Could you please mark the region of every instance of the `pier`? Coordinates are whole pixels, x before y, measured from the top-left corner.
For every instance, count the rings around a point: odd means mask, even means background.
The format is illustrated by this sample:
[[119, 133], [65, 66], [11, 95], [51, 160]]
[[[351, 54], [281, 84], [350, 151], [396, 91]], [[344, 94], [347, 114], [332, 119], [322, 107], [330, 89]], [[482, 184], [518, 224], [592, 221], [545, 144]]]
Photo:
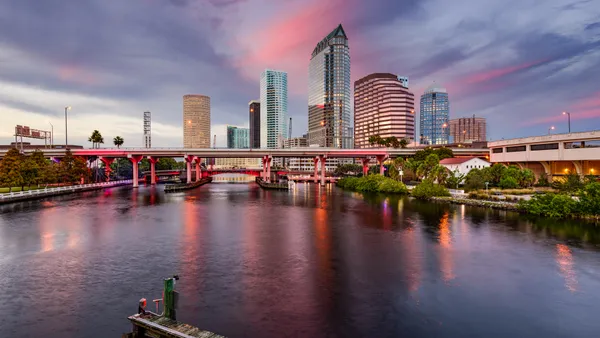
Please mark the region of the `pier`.
[[198, 181], [191, 183], [173, 184], [165, 186], [165, 193], [177, 192], [187, 190], [194, 189], [208, 183], [212, 182], [212, 177], [207, 177], [209, 178], [203, 178]]
[[260, 187], [264, 189], [275, 190], [289, 190], [289, 185], [286, 181], [286, 183], [271, 183], [265, 182], [262, 178], [258, 177], [257, 176], [256, 181], [256, 182]]

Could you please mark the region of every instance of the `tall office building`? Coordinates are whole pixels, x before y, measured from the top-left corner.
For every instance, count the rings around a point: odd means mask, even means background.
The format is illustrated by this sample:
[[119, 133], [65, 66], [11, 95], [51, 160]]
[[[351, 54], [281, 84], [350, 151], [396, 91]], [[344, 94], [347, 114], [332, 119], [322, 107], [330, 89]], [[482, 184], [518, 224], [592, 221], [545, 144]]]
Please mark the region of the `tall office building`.
[[438, 86], [435, 83], [426, 89], [420, 100], [420, 131], [419, 142], [426, 145], [449, 144], [449, 99], [447, 91], [445, 88]]
[[249, 147], [255, 149], [260, 148], [260, 122], [261, 124], [260, 117], [260, 101], [249, 101], [249, 139], [250, 137], [249, 143]]
[[151, 148], [151, 113], [148, 111], [143, 113], [143, 129], [144, 147], [147, 148]]
[[202, 95], [183, 95], [183, 118], [184, 140], [184, 148], [210, 148], [210, 125], [210, 97]]
[[249, 148], [249, 134], [250, 130], [247, 128], [241, 128], [233, 126], [227, 126], [227, 148], [234, 149], [244, 149]]
[[284, 141], [287, 137], [287, 73], [285, 72], [266, 69], [261, 75], [260, 86], [260, 101], [261, 105], [260, 124], [260, 144], [261, 148], [283, 148]]
[[308, 147], [307, 138], [305, 137], [292, 137], [294, 138], [289, 138], [285, 140], [285, 148], [297, 148]]
[[450, 134], [453, 143], [461, 143], [484, 142], [487, 140], [486, 131], [486, 118], [478, 118], [473, 115], [473, 117], [466, 117], [449, 120]]
[[407, 139], [410, 143], [414, 137], [415, 128], [414, 103], [414, 95], [404, 85], [403, 79], [393, 74], [385, 73], [376, 73], [363, 77], [354, 83], [354, 116], [355, 120], [354, 135], [354, 148], [367, 148], [371, 147], [368, 140], [370, 136], [378, 135], [383, 138], [392, 137], [399, 139]]
[[317, 44], [312, 53], [309, 65], [308, 110], [308, 125], [309, 145], [318, 145], [324, 147], [353, 148], [353, 120], [351, 103], [350, 64], [350, 55], [347, 37], [341, 24]]

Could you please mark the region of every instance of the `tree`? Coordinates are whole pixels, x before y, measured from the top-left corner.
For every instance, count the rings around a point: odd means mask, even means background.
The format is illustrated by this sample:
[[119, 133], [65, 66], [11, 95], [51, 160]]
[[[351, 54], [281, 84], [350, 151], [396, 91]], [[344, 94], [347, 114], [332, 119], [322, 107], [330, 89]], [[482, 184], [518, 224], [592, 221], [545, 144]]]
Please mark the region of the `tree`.
[[0, 163], [0, 184], [6, 187], [9, 187], [9, 192], [12, 192], [12, 187], [21, 186], [25, 183], [24, 182], [21, 169], [22, 169], [23, 155], [15, 148], [8, 151]]
[[466, 176], [465, 181], [465, 191], [479, 190], [484, 188], [485, 186], [485, 181], [481, 172], [481, 170], [474, 168], [469, 171]]
[[507, 176], [505, 177], [504, 177], [500, 180], [499, 187], [503, 189], [514, 189], [519, 187], [519, 185], [516, 178], [515, 178], [511, 176]]
[[536, 185], [540, 187], [546, 187], [550, 186], [550, 183], [548, 179], [548, 175], [544, 172], [542, 173], [541, 173]]
[[44, 156], [43, 152], [36, 150], [29, 157], [33, 164], [36, 170], [34, 178], [33, 183], [38, 185], [42, 184], [46, 184], [51, 183], [53, 179], [51, 171], [51, 163]]
[[119, 149], [122, 144], [123, 146], [124, 140], [122, 137], [118, 136], [116, 136], [115, 138], [114, 136], [113, 142], [116, 147], [117, 145], [117, 149], [118, 147]]
[[64, 157], [61, 160], [59, 167], [59, 181], [66, 183], [75, 183], [79, 182], [82, 178], [85, 180], [89, 180], [91, 172], [87, 165], [86, 161], [81, 158], [75, 158], [70, 150], [67, 150]]
[[395, 165], [390, 165], [389, 167], [388, 174], [390, 178], [394, 180], [398, 180], [399, 178], [399, 172]]
[[38, 166], [36, 162], [29, 156], [27, 157], [24, 157], [24, 159], [21, 163], [21, 174], [23, 179], [21, 183], [22, 183], [22, 191], [24, 186], [30, 187], [36, 182], [38, 174]]
[[170, 170], [177, 169], [177, 162], [172, 158], [160, 158], [156, 164], [156, 170]]
[[93, 148], [98, 148], [99, 146], [99, 144], [103, 144], [104, 143], [103, 138], [101, 134], [98, 130], [94, 130], [92, 133], [92, 134], [88, 139], [89, 142], [92, 142]]
[[380, 145], [382, 141], [382, 138], [378, 135], [371, 135], [368, 140], [371, 146], [376, 145]]
[[579, 195], [579, 205], [580, 213], [584, 214], [593, 215], [600, 215], [600, 183], [596, 182], [588, 183], [581, 191]]
[[408, 145], [408, 141], [404, 138], [402, 138], [399, 142], [400, 149], [401, 148], [407, 148]]
[[452, 149], [444, 147], [443, 147], [435, 150], [435, 154], [438, 156], [439, 160], [442, 160], [448, 158], [453, 158], [454, 156]]
[[450, 172], [446, 181], [446, 186], [449, 188], [454, 188], [458, 189], [458, 186], [464, 182], [466, 175], [460, 173], [457, 169], [451, 172]]
[[522, 169], [518, 178], [518, 184], [522, 187], [528, 187], [532, 186], [535, 182], [535, 175], [533, 171], [529, 169]]
[[490, 183], [496, 186], [497, 186], [504, 175], [506, 171], [506, 167], [502, 164], [496, 163], [491, 166], [489, 170], [490, 176]]

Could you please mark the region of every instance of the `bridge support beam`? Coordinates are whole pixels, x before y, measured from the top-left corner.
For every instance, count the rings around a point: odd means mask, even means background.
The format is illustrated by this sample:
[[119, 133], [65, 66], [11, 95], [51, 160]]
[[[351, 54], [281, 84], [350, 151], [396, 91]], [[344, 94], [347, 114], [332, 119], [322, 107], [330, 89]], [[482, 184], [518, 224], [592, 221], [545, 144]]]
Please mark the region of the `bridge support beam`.
[[267, 174], [266, 182], [270, 183], [271, 181], [271, 164], [272, 158], [271, 156], [267, 156], [266, 159], [267, 170], [266, 174]]
[[370, 159], [369, 158], [365, 158], [361, 160], [363, 168], [362, 167], [363, 172], [363, 176], [367, 176], [368, 174], [368, 169], [369, 169], [368, 165], [370, 161]]
[[114, 158], [101, 157], [99, 158], [105, 165], [105, 170], [106, 180], [107, 182], [110, 181], [110, 173], [112, 170], [110, 166], [114, 161], [116, 159]]
[[583, 161], [572, 161], [573, 165], [576, 170], [576, 172], [580, 177], [584, 177], [583, 165]]
[[201, 163], [201, 158], [197, 157], [194, 158], [195, 168], [195, 176], [196, 174], [195, 180], [196, 182], [200, 181], [201, 177], [201, 167], [200, 169]]
[[155, 157], [149, 156], [146, 158], [148, 159], [150, 164], [151, 178], [151, 185], [156, 185], [156, 170], [155, 166], [156, 162], [158, 162], [159, 159]]
[[318, 182], [319, 177], [318, 172], [319, 157], [315, 157], [313, 160], [314, 164], [314, 175], [313, 179], [315, 184], [319, 183]]
[[135, 188], [139, 187], [139, 176], [138, 163], [142, 160], [143, 156], [139, 155], [133, 155], [129, 154], [128, 157], [132, 163], [133, 169], [132, 177], [133, 181], [133, 188]]
[[186, 183], [192, 183], [192, 172], [191, 174], [192, 168], [191, 163], [193, 162], [194, 156], [192, 155], [187, 155], [185, 156], [186, 168]]
[[380, 167], [380, 175], [384, 176], [384, 166], [383, 164], [386, 159], [387, 159], [387, 155], [377, 155], [376, 157]]
[[320, 155], [319, 158], [321, 166], [321, 178], [320, 176], [321, 182], [321, 186], [325, 186], [326, 174], [325, 158], [327, 158], [323, 155]]

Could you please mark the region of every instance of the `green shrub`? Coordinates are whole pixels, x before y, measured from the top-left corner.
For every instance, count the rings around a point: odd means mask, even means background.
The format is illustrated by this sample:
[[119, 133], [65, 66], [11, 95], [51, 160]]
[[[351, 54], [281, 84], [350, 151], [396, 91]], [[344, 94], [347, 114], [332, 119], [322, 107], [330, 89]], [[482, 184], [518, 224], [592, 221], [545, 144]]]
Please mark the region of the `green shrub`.
[[387, 179], [379, 183], [378, 190], [379, 192], [386, 193], [407, 194], [408, 190], [405, 185], [401, 182], [396, 181], [392, 179]]
[[433, 197], [440, 197], [451, 196], [447, 188], [441, 185], [435, 184], [431, 180], [425, 179], [419, 184], [411, 191], [411, 195], [416, 198], [421, 199], [427, 199]]
[[363, 192], [378, 192], [379, 184], [380, 183], [386, 179], [384, 176], [378, 175], [369, 175], [367, 176], [359, 179], [358, 183], [356, 185], [356, 191]]
[[579, 203], [578, 208], [580, 213], [587, 215], [600, 215], [600, 183], [595, 182], [587, 184], [580, 192], [579, 195]]
[[547, 193], [549, 194], [534, 195], [529, 201], [521, 200], [519, 203], [519, 208], [532, 214], [536, 215], [559, 218], [564, 218], [575, 213], [577, 211], [578, 203], [568, 195], [562, 194]]
[[504, 177], [500, 180], [499, 185], [502, 189], [515, 189], [519, 187], [517, 180], [513, 177], [507, 176], [509, 177]]
[[355, 177], [347, 177], [340, 179], [337, 181], [337, 185], [342, 188], [350, 190], [355, 190], [359, 180], [359, 178]]

